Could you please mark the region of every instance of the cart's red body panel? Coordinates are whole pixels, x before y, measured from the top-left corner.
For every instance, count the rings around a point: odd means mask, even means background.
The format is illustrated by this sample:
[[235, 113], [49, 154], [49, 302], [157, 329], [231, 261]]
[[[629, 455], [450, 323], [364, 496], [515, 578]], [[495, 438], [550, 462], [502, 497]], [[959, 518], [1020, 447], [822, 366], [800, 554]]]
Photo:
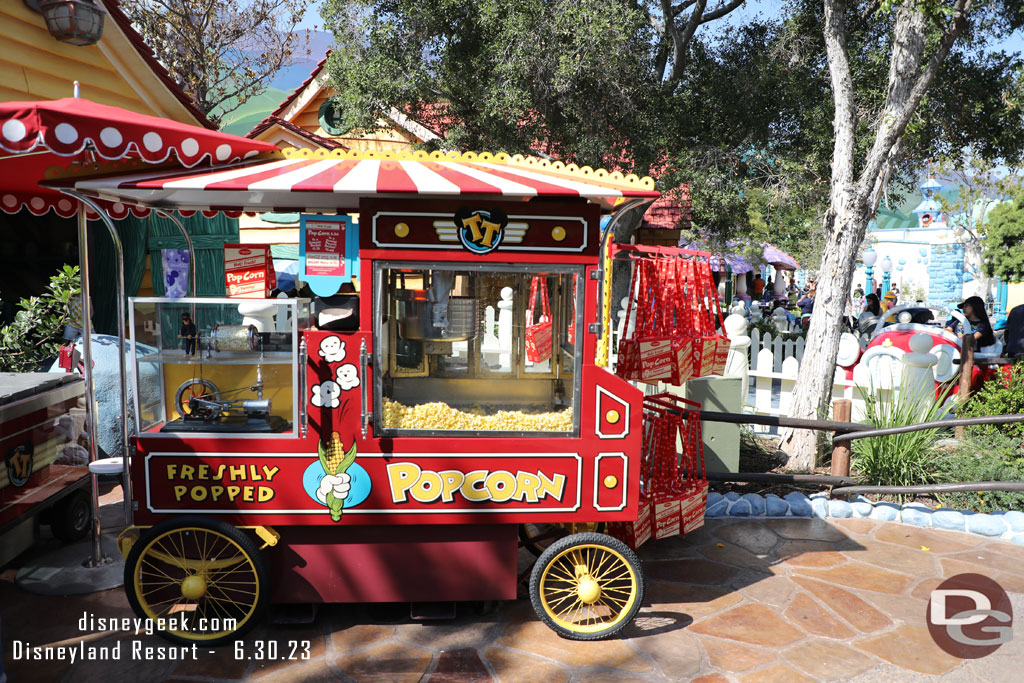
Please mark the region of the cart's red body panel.
[[425, 526], [346, 526], [342, 533], [323, 527], [288, 527], [285, 543], [267, 553], [275, 572], [272, 577], [273, 601], [283, 603], [350, 602], [423, 602], [516, 599], [517, 535], [515, 525], [446, 525]]

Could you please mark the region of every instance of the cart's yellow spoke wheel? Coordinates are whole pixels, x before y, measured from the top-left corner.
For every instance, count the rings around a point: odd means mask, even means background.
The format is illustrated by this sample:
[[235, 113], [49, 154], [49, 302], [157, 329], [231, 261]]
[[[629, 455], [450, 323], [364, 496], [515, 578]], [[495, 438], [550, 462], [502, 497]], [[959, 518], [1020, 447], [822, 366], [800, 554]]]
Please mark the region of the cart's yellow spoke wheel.
[[521, 525], [519, 531], [520, 539], [523, 546], [536, 556], [540, 556], [552, 543], [570, 534], [592, 532], [603, 533], [605, 526], [604, 522], [580, 522], [576, 523], [531, 523]]
[[125, 587], [129, 601], [137, 615], [169, 626], [159, 634], [173, 641], [185, 643], [197, 642], [214, 645], [236, 638], [256, 623], [267, 606], [269, 589], [267, 565], [254, 540], [241, 531], [223, 521], [200, 517], [182, 517], [164, 521], [148, 530], [131, 548], [125, 564]]
[[620, 541], [603, 534], [590, 532], [571, 535], [554, 542], [540, 557], [534, 567], [530, 583], [531, 600], [538, 615], [547, 625], [564, 637], [580, 640], [591, 640], [606, 637], [625, 627], [638, 612], [643, 598], [644, 586], [642, 571], [635, 553]]

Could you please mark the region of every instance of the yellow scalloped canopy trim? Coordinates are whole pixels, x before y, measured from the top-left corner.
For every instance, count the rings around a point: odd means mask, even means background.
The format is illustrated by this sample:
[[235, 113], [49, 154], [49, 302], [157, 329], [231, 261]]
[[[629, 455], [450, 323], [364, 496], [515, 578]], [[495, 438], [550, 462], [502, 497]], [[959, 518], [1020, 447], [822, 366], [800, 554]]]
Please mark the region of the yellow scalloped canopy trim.
[[282, 151], [287, 158], [365, 160], [397, 160], [493, 163], [522, 167], [529, 170], [570, 179], [576, 179], [613, 188], [627, 187], [646, 190], [655, 190], [654, 179], [633, 174], [624, 175], [617, 171], [610, 172], [604, 169], [593, 169], [588, 166], [580, 167], [575, 164], [565, 164], [560, 161], [551, 161], [537, 157], [502, 153], [493, 154], [488, 152], [432, 152], [404, 150], [398, 151], [299, 149], [288, 148]]

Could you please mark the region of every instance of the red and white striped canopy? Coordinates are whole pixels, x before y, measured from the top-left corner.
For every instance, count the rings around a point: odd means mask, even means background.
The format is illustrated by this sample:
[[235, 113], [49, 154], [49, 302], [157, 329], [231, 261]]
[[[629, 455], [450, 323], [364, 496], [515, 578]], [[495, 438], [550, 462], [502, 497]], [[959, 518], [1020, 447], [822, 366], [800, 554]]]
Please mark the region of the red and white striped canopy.
[[609, 208], [624, 198], [656, 198], [659, 194], [652, 180], [528, 157], [486, 154], [398, 153], [286, 150], [284, 159], [263, 160], [203, 170], [147, 172], [73, 180], [74, 187], [85, 194], [109, 200], [175, 210], [290, 211], [329, 213], [355, 210], [363, 197], [434, 197], [473, 196], [479, 198], [526, 199], [536, 197], [584, 198]]
[[[227, 163], [249, 158], [262, 152], [277, 152], [271, 144], [93, 102], [83, 98], [66, 98], [50, 101], [0, 102], [0, 210], [15, 214], [24, 207], [37, 216], [51, 210], [63, 217], [74, 215], [78, 208], [77, 201], [38, 184], [52, 167], [66, 169], [74, 163], [88, 161], [93, 155], [109, 160], [130, 158], [153, 164], [172, 160], [189, 168], [204, 163]], [[125, 208], [107, 207], [108, 212], [118, 219], [128, 213]], [[145, 215], [146, 209], [134, 208], [136, 215]]]

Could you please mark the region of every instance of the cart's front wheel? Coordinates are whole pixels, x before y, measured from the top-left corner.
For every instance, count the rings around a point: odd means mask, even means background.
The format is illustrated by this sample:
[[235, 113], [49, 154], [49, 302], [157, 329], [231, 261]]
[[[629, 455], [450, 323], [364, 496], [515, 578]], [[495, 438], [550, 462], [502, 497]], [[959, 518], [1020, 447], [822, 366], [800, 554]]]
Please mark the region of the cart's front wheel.
[[552, 544], [539, 558], [533, 569], [530, 582], [530, 595], [533, 606], [541, 620], [561, 636], [576, 640], [594, 640], [610, 636], [625, 627], [639, 611], [644, 593], [644, 582], [641, 566], [634, 552], [617, 539], [598, 533], [582, 533], [565, 537]]
[[269, 575], [267, 565], [254, 540], [238, 529], [222, 521], [203, 517], [168, 519], [149, 529], [132, 547], [126, 559], [124, 583], [129, 602], [138, 616], [169, 625], [160, 635], [174, 642], [189, 644], [194, 642], [217, 645], [238, 637], [258, 622], [268, 605]]

